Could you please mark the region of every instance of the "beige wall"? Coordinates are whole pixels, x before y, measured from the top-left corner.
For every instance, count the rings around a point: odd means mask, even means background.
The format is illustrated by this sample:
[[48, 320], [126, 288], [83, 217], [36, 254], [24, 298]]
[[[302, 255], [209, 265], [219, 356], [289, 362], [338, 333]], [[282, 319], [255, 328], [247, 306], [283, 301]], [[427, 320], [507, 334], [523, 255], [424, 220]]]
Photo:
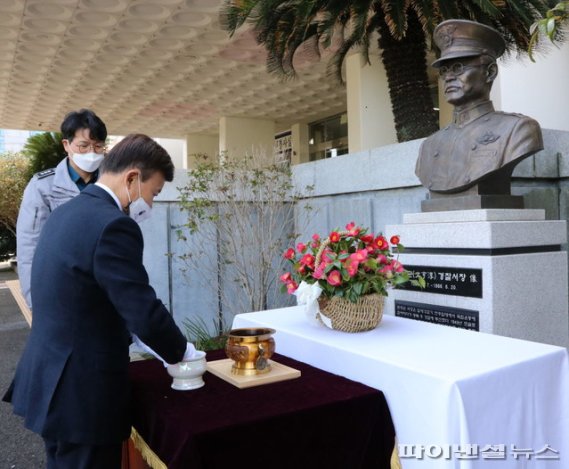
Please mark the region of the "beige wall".
[[377, 56], [370, 56], [371, 65], [366, 63], [361, 54], [357, 53], [346, 58], [346, 76], [349, 150], [352, 153], [366, 150], [397, 142], [394, 121], [388, 89], [387, 79], [384, 68]]
[[235, 117], [224, 117], [220, 118], [219, 137], [219, 147], [221, 154], [225, 153], [230, 157], [240, 157], [245, 155], [262, 154], [266, 157], [272, 160], [275, 132], [275, 125], [274, 121], [269, 120]]
[[499, 75], [494, 85], [492, 96], [496, 109], [508, 112], [514, 112], [527, 115], [537, 120], [542, 128], [569, 131], [569, 42], [560, 47], [549, 46], [547, 55], [537, 55], [535, 64], [526, 57], [522, 58], [511, 57], [499, 60]]
[[187, 156], [185, 168], [194, 168], [196, 164], [196, 154], [204, 154], [216, 161], [219, 154], [219, 136], [217, 135], [190, 134], [186, 136]]
[[186, 168], [186, 145], [184, 140], [180, 139], [159, 138], [155, 138], [156, 142], [160, 145], [167, 151], [171, 158], [174, 165], [176, 169]]
[[292, 146], [292, 151], [291, 164], [297, 164], [307, 162], [309, 161], [309, 133], [308, 124], [297, 123], [291, 126]]

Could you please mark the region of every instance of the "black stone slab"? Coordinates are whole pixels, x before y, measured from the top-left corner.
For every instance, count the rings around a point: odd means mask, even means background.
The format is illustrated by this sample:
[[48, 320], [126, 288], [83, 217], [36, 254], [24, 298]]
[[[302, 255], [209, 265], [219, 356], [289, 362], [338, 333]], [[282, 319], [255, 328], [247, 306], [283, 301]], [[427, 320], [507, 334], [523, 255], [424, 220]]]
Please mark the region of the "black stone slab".
[[411, 279], [416, 278], [420, 276], [424, 278], [427, 286], [423, 289], [413, 285], [409, 282], [405, 284], [398, 286], [398, 289], [466, 297], [483, 298], [482, 281], [482, 269], [477, 269], [457, 267], [424, 266], [420, 265], [411, 265], [405, 264], [405, 268], [409, 273]]
[[474, 310], [455, 308], [437, 305], [395, 300], [395, 316], [459, 328], [470, 330], [479, 331], [479, 312]]

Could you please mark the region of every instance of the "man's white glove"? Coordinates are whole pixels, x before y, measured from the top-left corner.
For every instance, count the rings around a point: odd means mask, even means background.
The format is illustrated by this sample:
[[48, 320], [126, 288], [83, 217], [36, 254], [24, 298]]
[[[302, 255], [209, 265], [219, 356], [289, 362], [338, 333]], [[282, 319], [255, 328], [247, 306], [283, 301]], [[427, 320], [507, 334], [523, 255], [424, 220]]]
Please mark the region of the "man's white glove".
[[[157, 359], [161, 360], [165, 367], [167, 368], [169, 364], [159, 355], [151, 348], [143, 342], [134, 334], [131, 335], [135, 344], [146, 352], [151, 354], [157, 358]], [[187, 342], [186, 350], [183, 357], [182, 361], [192, 359], [196, 354], [196, 350], [193, 344], [189, 342]]]
[[187, 342], [187, 346], [182, 361], [190, 360], [190, 359], [194, 358], [196, 354], [196, 350], [194, 345], [192, 344], [193, 343]]

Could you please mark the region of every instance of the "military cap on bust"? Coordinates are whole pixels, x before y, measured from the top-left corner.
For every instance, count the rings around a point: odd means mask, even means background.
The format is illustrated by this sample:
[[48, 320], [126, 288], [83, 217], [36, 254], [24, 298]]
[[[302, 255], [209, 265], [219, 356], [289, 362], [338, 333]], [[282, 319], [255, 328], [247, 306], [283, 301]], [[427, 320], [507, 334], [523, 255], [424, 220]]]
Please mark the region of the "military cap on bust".
[[441, 22], [435, 29], [434, 34], [434, 39], [435, 43], [441, 52], [440, 58], [433, 62], [432, 66], [436, 68], [440, 67], [443, 61], [463, 57], [473, 57], [483, 55], [488, 55], [496, 59], [504, 53], [506, 45], [504, 39], [498, 31], [491, 27], [475, 22], [467, 20], [452, 19]]

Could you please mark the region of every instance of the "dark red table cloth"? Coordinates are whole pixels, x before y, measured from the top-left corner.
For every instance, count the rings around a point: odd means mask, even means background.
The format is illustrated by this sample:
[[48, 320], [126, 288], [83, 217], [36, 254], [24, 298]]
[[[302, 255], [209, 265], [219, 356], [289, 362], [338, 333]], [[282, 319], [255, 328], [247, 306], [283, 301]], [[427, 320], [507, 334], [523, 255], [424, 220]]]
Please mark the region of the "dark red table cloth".
[[[273, 360], [301, 371], [300, 378], [244, 389], [240, 389], [207, 372], [204, 376], [205, 386], [195, 391], [176, 391], [170, 388], [172, 380], [159, 360], [149, 360], [130, 363], [134, 428], [169, 469], [220, 469], [234, 466], [276, 469], [310, 468], [343, 469], [372, 468], [376, 469], [389, 468], [395, 435], [393, 424], [383, 393], [370, 387], [324, 371], [275, 353]], [[224, 352], [208, 352], [207, 361], [225, 358]]]

